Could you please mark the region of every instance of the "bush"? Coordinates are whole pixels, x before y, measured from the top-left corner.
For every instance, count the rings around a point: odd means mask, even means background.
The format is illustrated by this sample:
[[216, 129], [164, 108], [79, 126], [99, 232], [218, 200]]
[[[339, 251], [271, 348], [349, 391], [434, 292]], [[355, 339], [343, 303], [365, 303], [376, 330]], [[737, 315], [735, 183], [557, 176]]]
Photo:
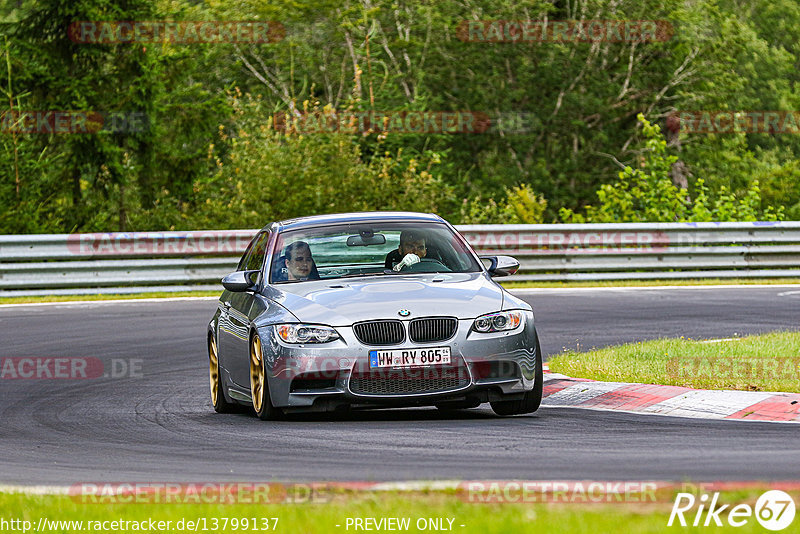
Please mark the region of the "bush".
[[543, 222], [544, 213], [548, 203], [543, 197], [536, 194], [531, 187], [526, 184], [522, 184], [511, 189], [505, 189], [506, 198], [501, 205], [491, 199], [485, 201], [479, 196], [470, 200], [465, 199], [462, 204], [460, 216], [460, 224], [539, 224]]
[[[229, 152], [224, 156], [213, 145], [208, 153], [217, 170], [212, 177], [196, 188], [197, 197], [204, 200], [190, 217], [195, 227], [233, 228], [258, 227], [269, 221], [308, 215], [351, 211], [400, 210], [431, 212], [447, 210], [452, 201], [452, 190], [438, 178], [435, 170], [441, 156], [430, 152], [410, 156], [401, 149], [393, 152], [377, 149], [374, 155], [368, 157], [363, 154], [355, 137], [344, 133], [299, 134], [288, 128], [285, 132], [276, 130], [260, 99], [236, 93], [231, 96], [236, 126], [235, 132], [227, 132], [222, 126], [223, 138], [229, 142]], [[316, 113], [328, 111], [306, 101], [302, 111]]]
[[695, 198], [691, 198], [687, 189], [675, 186], [668, 173], [678, 158], [667, 153], [667, 147], [658, 125], [652, 124], [640, 113], [638, 117], [646, 140], [639, 169], [628, 166], [619, 174], [616, 183], [603, 185], [596, 192], [599, 202], [598, 206], [586, 205], [584, 215], [562, 207], [560, 214], [563, 222], [580, 223], [647, 222], [680, 222], [782, 220], [784, 207], [762, 209], [759, 182], [755, 179], [739, 197], [723, 186], [712, 200], [702, 178], [697, 180]]

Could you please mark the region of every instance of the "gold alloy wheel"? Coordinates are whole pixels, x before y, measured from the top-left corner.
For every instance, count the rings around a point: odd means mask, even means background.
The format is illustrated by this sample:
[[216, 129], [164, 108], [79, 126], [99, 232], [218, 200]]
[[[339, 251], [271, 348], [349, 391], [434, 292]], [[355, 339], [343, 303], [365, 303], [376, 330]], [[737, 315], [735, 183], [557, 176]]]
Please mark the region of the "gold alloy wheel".
[[208, 347], [209, 353], [209, 373], [210, 385], [212, 404], [216, 407], [218, 402], [219, 380], [219, 367], [217, 345], [212, 336]]
[[260, 338], [256, 334], [252, 339], [250, 345], [250, 372], [251, 394], [254, 411], [259, 414], [261, 413], [263, 401], [263, 393], [265, 377], [264, 374], [264, 368], [262, 358], [262, 351]]

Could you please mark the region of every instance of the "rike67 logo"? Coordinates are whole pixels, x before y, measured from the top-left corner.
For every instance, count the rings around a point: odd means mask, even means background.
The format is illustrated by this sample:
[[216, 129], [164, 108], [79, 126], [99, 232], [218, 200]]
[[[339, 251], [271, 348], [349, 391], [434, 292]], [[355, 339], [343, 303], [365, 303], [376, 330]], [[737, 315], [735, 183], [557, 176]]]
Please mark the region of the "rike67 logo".
[[723, 521], [733, 527], [740, 527], [746, 525], [754, 517], [763, 528], [773, 531], [782, 531], [792, 524], [795, 516], [795, 503], [792, 497], [784, 491], [776, 490], [771, 490], [762, 494], [758, 499], [754, 508], [747, 504], [739, 504], [733, 507], [729, 504], [719, 505], [719, 492], [715, 492], [711, 497], [705, 492], [697, 498], [693, 493], [677, 493], [667, 525], [672, 527], [675, 523], [685, 527], [689, 524], [695, 527], [702, 526], [723, 526]]

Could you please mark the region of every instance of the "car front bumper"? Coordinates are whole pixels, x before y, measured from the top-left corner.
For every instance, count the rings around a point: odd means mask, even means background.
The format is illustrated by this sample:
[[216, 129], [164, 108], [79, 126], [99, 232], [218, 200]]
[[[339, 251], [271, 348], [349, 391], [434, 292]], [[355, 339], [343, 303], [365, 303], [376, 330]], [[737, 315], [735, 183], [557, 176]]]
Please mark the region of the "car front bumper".
[[[433, 343], [415, 343], [407, 339], [404, 343], [388, 347], [366, 346], [357, 339], [351, 327], [336, 327], [341, 339], [324, 344], [288, 345], [277, 338], [273, 327], [269, 325], [259, 328], [267, 371], [271, 399], [274, 405], [293, 412], [334, 410], [345, 405], [358, 406], [410, 406], [517, 399], [533, 388], [536, 371], [536, 332], [532, 312], [524, 311], [526, 321], [513, 331], [493, 333], [479, 333], [472, 330], [473, 319], [459, 320], [455, 335], [446, 341]], [[397, 383], [391, 393], [378, 392], [366, 394], [354, 386], [354, 379], [369, 371], [369, 351], [377, 349], [416, 349], [449, 346], [453, 365], [459, 364], [463, 379], [445, 389], [407, 392]], [[434, 375], [442, 369], [435, 366], [428, 369]], [[391, 380], [393, 375], [388, 373], [385, 380]]]

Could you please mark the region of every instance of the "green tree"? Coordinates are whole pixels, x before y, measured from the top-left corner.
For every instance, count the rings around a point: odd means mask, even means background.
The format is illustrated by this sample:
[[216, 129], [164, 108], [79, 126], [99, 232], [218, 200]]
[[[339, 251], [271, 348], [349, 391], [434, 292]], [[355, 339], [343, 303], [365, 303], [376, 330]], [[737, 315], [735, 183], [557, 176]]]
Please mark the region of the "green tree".
[[687, 189], [674, 185], [669, 172], [679, 158], [668, 153], [666, 142], [658, 125], [651, 124], [641, 113], [638, 117], [645, 139], [639, 169], [628, 166], [618, 174], [618, 181], [600, 187], [597, 191], [598, 205], [585, 205], [585, 212], [580, 214], [563, 207], [560, 214], [564, 222], [581, 223], [712, 221], [737, 221], [778, 220], [783, 217], [783, 207], [763, 209], [758, 181], [752, 182], [744, 195], [738, 196], [722, 186], [712, 200], [702, 178], [697, 181], [695, 199], [691, 198]]
[[[435, 212], [451, 209], [448, 204], [453, 202], [451, 191], [437, 176], [438, 155], [434, 153], [411, 155], [398, 151], [365, 156], [355, 138], [345, 133], [307, 134], [275, 130], [263, 100], [234, 92], [230, 99], [237, 121], [232, 132], [224, 134], [223, 141], [230, 142], [230, 151], [223, 159], [214, 146], [211, 153], [217, 172], [197, 188], [198, 198], [206, 201], [187, 210], [186, 217], [193, 227], [228, 228], [257, 227], [268, 221], [313, 214], [353, 211], [400, 210]], [[307, 112], [320, 113], [325, 111], [306, 102], [302, 109]]]

